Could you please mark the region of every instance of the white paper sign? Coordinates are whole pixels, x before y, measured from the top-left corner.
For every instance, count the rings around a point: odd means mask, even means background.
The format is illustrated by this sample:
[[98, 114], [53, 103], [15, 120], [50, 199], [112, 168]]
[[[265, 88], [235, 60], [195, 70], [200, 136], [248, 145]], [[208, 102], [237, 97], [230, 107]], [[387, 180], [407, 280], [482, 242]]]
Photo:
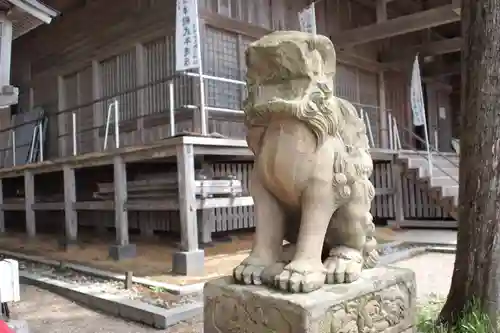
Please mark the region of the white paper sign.
[[447, 115], [446, 117], [446, 108], [444, 107], [439, 107], [439, 117], [442, 119], [446, 119]]
[[300, 30], [303, 32], [307, 32], [309, 33], [316, 34], [316, 24], [315, 5], [313, 2], [312, 4], [304, 9], [298, 13], [299, 22], [300, 26]]
[[200, 38], [198, 14], [198, 0], [177, 0], [176, 23], [176, 71], [184, 71], [190, 69], [198, 68], [200, 63]]
[[417, 55], [414, 62], [413, 67], [411, 81], [411, 87], [410, 91], [411, 95], [411, 105], [413, 117], [413, 125], [420, 126], [425, 124], [425, 106], [424, 102], [422, 86], [418, 55]]

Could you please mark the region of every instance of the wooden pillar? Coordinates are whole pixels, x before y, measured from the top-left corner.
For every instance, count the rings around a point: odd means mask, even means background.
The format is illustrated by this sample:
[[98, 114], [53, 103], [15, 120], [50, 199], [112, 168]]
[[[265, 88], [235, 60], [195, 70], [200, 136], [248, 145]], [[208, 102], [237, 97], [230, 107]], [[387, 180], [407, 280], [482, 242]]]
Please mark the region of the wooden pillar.
[[78, 227], [77, 212], [75, 209], [74, 205], [76, 201], [76, 189], [75, 170], [66, 164], [63, 168], [64, 192], [64, 201], [65, 223], [65, 235], [63, 247], [67, 248], [76, 244], [77, 240]]
[[[66, 132], [67, 125], [67, 121], [68, 113], [61, 113], [57, 115], [58, 122], [57, 123], [59, 136], [58, 139], [58, 150], [59, 148], [58, 157], [65, 157], [69, 155], [69, 152], [67, 142], [68, 136], [60, 136]], [[62, 111], [66, 108], [65, 97], [65, 90], [64, 81], [63, 77], [59, 76], [57, 80], [58, 86], [58, 111]]]
[[4, 202], [3, 187], [3, 179], [0, 179], [0, 233], [5, 233], [6, 229], [5, 228], [5, 214], [4, 210], [2, 206]]
[[[146, 109], [146, 104], [147, 100], [146, 93], [147, 89], [152, 89], [148, 87], [140, 89], [136, 92], [137, 100], [137, 106], [136, 110], [138, 111], [137, 117], [139, 117], [137, 120], [137, 126], [138, 134], [143, 145], [145, 142], [144, 117]], [[146, 66], [144, 54], [144, 46], [140, 43], [135, 45], [136, 61], [136, 65], [137, 85], [142, 86], [146, 84]], [[151, 110], [148, 111], [151, 112]]]
[[[105, 126], [105, 110], [107, 110], [105, 106], [105, 102], [99, 102], [93, 104], [93, 127], [95, 128], [93, 131], [93, 147], [94, 151], [102, 151], [102, 146], [99, 134], [99, 126]], [[101, 96], [101, 92], [100, 67], [99, 62], [94, 60], [92, 63], [92, 96], [93, 100], [98, 100]]]
[[127, 185], [126, 164], [121, 156], [116, 156], [113, 161], [114, 175], [114, 201], [115, 217], [116, 239], [115, 245], [111, 246], [109, 252], [111, 258], [118, 260], [132, 258], [136, 256], [136, 248], [134, 244], [130, 244], [129, 241], [128, 213], [125, 206], [127, 201]]
[[393, 199], [394, 203], [394, 208], [395, 218], [394, 216], [395, 224], [395, 229], [400, 229], [401, 225], [405, 219], [404, 212], [403, 193], [402, 176], [403, 178], [402, 167], [395, 157], [391, 165], [392, 169], [393, 185], [394, 195]]
[[180, 144], [177, 148], [177, 165], [180, 218], [180, 227], [181, 233], [180, 252], [174, 253], [173, 260], [173, 271], [178, 274], [189, 275], [197, 275], [203, 273], [204, 265], [204, 251], [198, 249], [197, 203], [195, 189], [195, 175], [194, 154], [192, 145]]
[[33, 205], [35, 202], [34, 174], [30, 171], [25, 171], [24, 174], [25, 205], [26, 225], [26, 230], [28, 237], [32, 238], [36, 236], [36, 225], [35, 212], [33, 208]]
[[[389, 115], [387, 114], [386, 105], [385, 77], [383, 70], [377, 74], [378, 86], [379, 112], [379, 119], [378, 121], [380, 125], [379, 127], [379, 148], [389, 148], [389, 140], [388, 119]], [[377, 23], [383, 22], [387, 20], [387, 5], [386, 0], [377, 0], [376, 7], [376, 15]]]
[[193, 149], [193, 145], [179, 145], [177, 152], [177, 161], [178, 183], [179, 199], [181, 239], [181, 250], [186, 251], [193, 251], [198, 249], [197, 218], [196, 207], [195, 184], [195, 171]]
[[391, 139], [389, 137], [389, 133], [392, 133], [389, 129], [388, 122], [388, 118], [392, 115], [387, 112], [386, 105], [386, 98], [385, 77], [384, 72], [380, 71], [377, 76], [378, 82], [379, 107], [380, 139], [380, 148], [388, 148], [395, 149], [395, 147], [389, 147], [389, 143]]

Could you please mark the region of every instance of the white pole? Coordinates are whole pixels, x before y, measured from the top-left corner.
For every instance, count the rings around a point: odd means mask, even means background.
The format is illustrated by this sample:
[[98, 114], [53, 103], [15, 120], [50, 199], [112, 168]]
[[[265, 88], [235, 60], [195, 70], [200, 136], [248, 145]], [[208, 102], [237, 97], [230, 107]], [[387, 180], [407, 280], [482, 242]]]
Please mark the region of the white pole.
[[[393, 125], [393, 117], [391, 113], [386, 113], [387, 118], [388, 122], [389, 145], [389, 149], [394, 150], [394, 144]], [[381, 135], [385, 134], [381, 132]]]
[[72, 112], [72, 131], [73, 149], [73, 156], [76, 156], [77, 154], [77, 142], [76, 123], [76, 113], [74, 112]]
[[13, 130], [11, 131], [12, 135], [12, 146], [13, 166], [16, 166], [16, 137], [15, 130]]
[[105, 134], [103, 150], [106, 150], [107, 148], [108, 137], [110, 122], [111, 115], [111, 111], [113, 104], [110, 104], [107, 109], [107, 113], [105, 130]]
[[114, 106], [115, 125], [115, 144], [116, 148], [119, 148], [120, 146], [120, 142], [119, 123], [120, 119], [119, 118], [119, 105], [118, 100], [115, 100], [113, 104]]
[[429, 141], [428, 129], [427, 124], [426, 114], [425, 109], [423, 113], [424, 127], [425, 142], [426, 144], [429, 169], [429, 177], [432, 178], [432, 170], [433, 166], [432, 159], [431, 151]]
[[39, 160], [41, 163], [44, 159], [43, 141], [43, 122], [40, 122], [39, 126], [38, 124], [39, 146]]
[[434, 130], [434, 146], [436, 151], [439, 151], [439, 135], [437, 130]]
[[170, 135], [173, 136], [176, 134], [175, 131], [175, 107], [174, 102], [175, 104], [174, 90], [174, 86], [173, 81], [169, 81], [168, 87], [169, 93], [169, 100], [170, 124]]
[[370, 119], [367, 114], [365, 110], [361, 108], [361, 113], [363, 118], [362, 118], [365, 123], [365, 124], [367, 127], [369, 138], [371, 142], [370, 146], [373, 148], [375, 145], [373, 133], [372, 131]]
[[[201, 49], [202, 45], [201, 41], [199, 44], [198, 50], [199, 68], [198, 66], [199, 73], [200, 87], [199, 85], [200, 101], [200, 111], [201, 125], [201, 129], [202, 135], [207, 135], [208, 130], [207, 129], [207, 118], [205, 106], [205, 96], [204, 81], [202, 65], [203, 60], [202, 59], [202, 54]], [[198, 40], [200, 41], [200, 35], [199, 28], [198, 31]]]

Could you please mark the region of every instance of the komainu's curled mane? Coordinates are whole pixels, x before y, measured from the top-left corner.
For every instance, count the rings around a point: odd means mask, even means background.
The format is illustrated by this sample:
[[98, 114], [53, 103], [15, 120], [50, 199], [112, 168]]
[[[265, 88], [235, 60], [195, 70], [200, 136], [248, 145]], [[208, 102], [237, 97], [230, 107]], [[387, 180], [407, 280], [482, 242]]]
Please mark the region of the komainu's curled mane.
[[[345, 144], [345, 152], [341, 155], [346, 159], [351, 154], [359, 155], [359, 149], [368, 152], [369, 147], [365, 124], [351, 103], [334, 95], [334, 89], [336, 57], [333, 45], [327, 37], [297, 32], [274, 32], [260, 39], [257, 44], [251, 44], [246, 52], [248, 96], [244, 104], [245, 122], [250, 133], [253, 128], [262, 128], [258, 135], [263, 135], [265, 127], [273, 120], [282, 117], [294, 117], [308, 125], [316, 137], [318, 146], [322, 144], [328, 136], [336, 137]], [[372, 171], [372, 161], [370, 157], [369, 161], [356, 159], [352, 160], [356, 167], [366, 171], [369, 178]], [[260, 145], [250, 138], [250, 146], [256, 154]], [[341, 163], [349, 163], [345, 160]]]

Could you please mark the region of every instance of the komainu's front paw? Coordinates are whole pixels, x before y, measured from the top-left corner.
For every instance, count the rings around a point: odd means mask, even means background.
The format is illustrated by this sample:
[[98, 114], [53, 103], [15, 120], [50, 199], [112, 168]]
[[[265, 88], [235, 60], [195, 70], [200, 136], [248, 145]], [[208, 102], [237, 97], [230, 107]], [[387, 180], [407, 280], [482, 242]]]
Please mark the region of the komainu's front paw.
[[285, 266], [282, 272], [275, 277], [275, 287], [283, 291], [286, 291], [294, 293], [306, 293], [311, 292], [320, 288], [324, 285], [326, 271], [323, 265], [319, 264], [312, 264], [306, 261], [293, 261]]
[[251, 284], [255, 285], [259, 285], [263, 284], [263, 274], [266, 269], [270, 264], [264, 260], [255, 256], [250, 255], [237, 266], [233, 271], [233, 276], [236, 281], [242, 283], [249, 285]]
[[327, 271], [326, 278], [326, 283], [331, 284], [349, 283], [355, 281], [359, 278], [363, 267], [363, 259], [362, 254], [360, 251], [347, 247], [341, 246], [331, 250], [327, 259], [325, 260], [324, 265]]

